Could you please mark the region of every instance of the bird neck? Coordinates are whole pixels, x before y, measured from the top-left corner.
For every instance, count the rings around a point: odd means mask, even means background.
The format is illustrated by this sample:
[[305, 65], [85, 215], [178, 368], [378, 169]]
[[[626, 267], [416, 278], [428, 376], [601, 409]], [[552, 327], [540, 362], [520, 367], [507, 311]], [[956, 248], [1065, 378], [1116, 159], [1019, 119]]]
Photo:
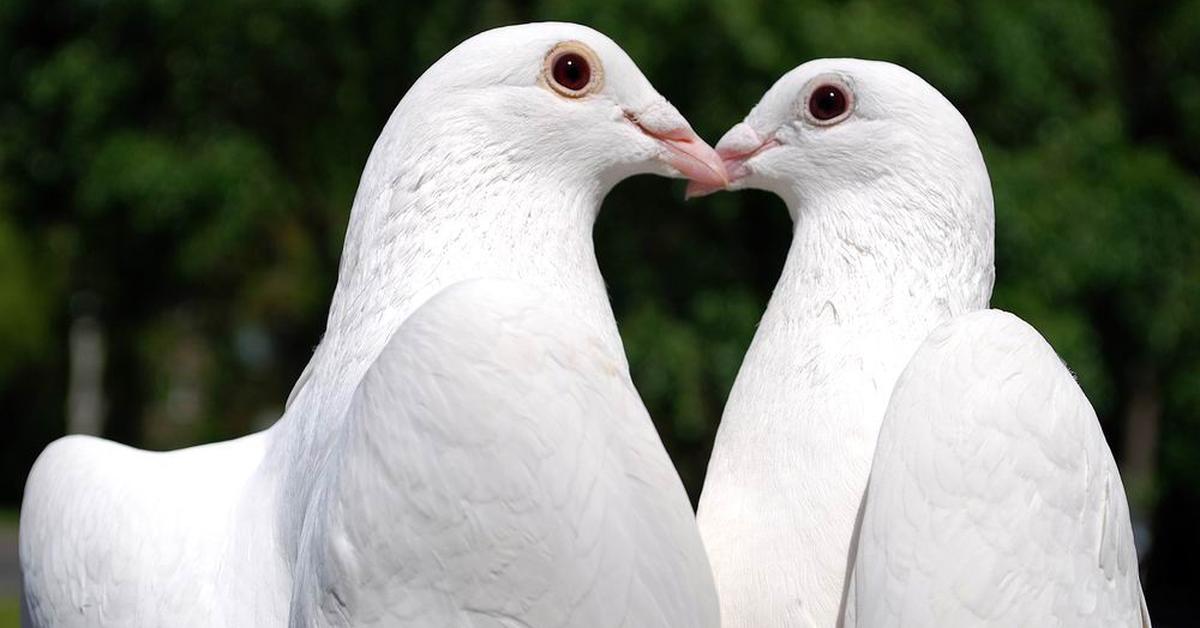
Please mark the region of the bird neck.
[[[718, 585], [724, 617], [747, 620], [737, 625], [783, 625], [795, 623], [799, 611], [814, 625], [834, 625], [837, 621], [852, 536], [877, 437], [892, 387], [916, 347], [934, 327], [958, 313], [985, 307], [992, 282], [990, 230], [985, 245], [966, 232], [922, 234], [920, 207], [884, 196], [850, 193], [817, 199], [791, 207], [796, 220], [793, 241], [781, 276], [733, 387], [718, 431], [697, 517]], [[912, 243], [929, 236], [938, 241], [927, 247]], [[788, 584], [763, 588], [759, 583], [768, 581]], [[963, 238], [971, 238], [980, 249], [970, 249]]]
[[352, 387], [361, 375], [358, 371], [375, 358], [400, 323], [427, 299], [454, 282], [489, 277], [527, 281], [563, 299], [623, 355], [593, 248], [592, 227], [602, 201], [611, 186], [571, 167], [572, 160], [548, 158], [545, 143], [521, 143], [519, 134], [503, 133], [479, 122], [487, 110], [452, 106], [431, 96], [428, 87], [417, 84], [396, 109], [372, 151], [355, 199], [321, 352], [338, 369], [354, 364], [343, 378]]
[[800, 326], [841, 325], [890, 327], [944, 319], [968, 311], [987, 307], [994, 279], [991, 195], [952, 197], [925, 189], [916, 194], [902, 186], [883, 184], [825, 194], [788, 206], [795, 222], [792, 244], [772, 301], [775, 316]]
[[[453, 283], [482, 276], [527, 281], [578, 306], [582, 317], [611, 340], [615, 339], [615, 326], [594, 252], [592, 228], [604, 191], [580, 186], [555, 186], [536, 179], [502, 179], [469, 163], [446, 164], [435, 177], [405, 189], [393, 189], [360, 216], [353, 216], [325, 334], [332, 349], [336, 339], [370, 336], [378, 340], [371, 353], [376, 353], [399, 324], [427, 299]], [[397, 183], [398, 188], [409, 178], [422, 176], [414, 172]]]
[[[847, 474], [845, 462], [854, 457], [867, 466], [876, 431], [893, 384], [916, 347], [936, 326], [960, 314], [987, 307], [993, 279], [990, 195], [987, 207], [923, 208], [910, 196], [891, 197], [884, 191], [867, 189], [808, 199], [790, 208], [796, 218], [791, 246], [781, 275], [729, 396], [709, 472], [756, 476], [758, 467], [772, 473], [775, 456], [785, 465], [824, 461], [805, 473]], [[929, 213], [980, 217], [956, 222], [929, 220]]]
[[[394, 128], [399, 110], [373, 150], [356, 196], [324, 337], [298, 383], [283, 418], [273, 427], [273, 457], [287, 503], [308, 504], [320, 480], [322, 465], [335, 445], [356, 387], [401, 324], [428, 299], [454, 283], [479, 278], [501, 278], [531, 283], [572, 313], [623, 359], [624, 353], [593, 249], [592, 226], [606, 190], [602, 184], [584, 184], [514, 161], [499, 145], [477, 140], [446, 125], [424, 124], [414, 128]], [[297, 539], [306, 515], [303, 511], [284, 512], [284, 539]]]

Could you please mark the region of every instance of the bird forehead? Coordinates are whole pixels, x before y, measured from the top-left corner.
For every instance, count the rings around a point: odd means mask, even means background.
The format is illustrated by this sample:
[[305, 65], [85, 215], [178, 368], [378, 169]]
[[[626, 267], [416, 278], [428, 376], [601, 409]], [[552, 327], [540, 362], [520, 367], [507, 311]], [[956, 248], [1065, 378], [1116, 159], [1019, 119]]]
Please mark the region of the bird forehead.
[[437, 81], [446, 87], [469, 87], [501, 84], [519, 86], [536, 84], [543, 70], [546, 56], [559, 45], [568, 42], [577, 42], [591, 49], [602, 66], [604, 81], [603, 92], [622, 104], [634, 108], [647, 105], [661, 98], [624, 50], [604, 34], [582, 25], [568, 23], [547, 22], [502, 27], [483, 32], [465, 41], [445, 56], [438, 64]]
[[847, 85], [855, 100], [855, 118], [861, 120], [893, 120], [904, 126], [924, 127], [937, 121], [958, 118], [957, 110], [939, 92], [923, 79], [905, 68], [888, 62], [849, 58], [812, 60], [795, 68], [777, 80], [745, 119], [759, 133], [770, 133], [782, 126], [802, 118], [807, 94], [826, 79]]
[[567, 42], [579, 42], [590, 48], [606, 67], [606, 71], [622, 70], [633, 63], [620, 47], [603, 34], [585, 26], [567, 23], [536, 23], [502, 27], [483, 32], [465, 41], [446, 55], [445, 59], [456, 64], [474, 64], [481, 69], [488, 68], [533, 71], [538, 71], [545, 56], [558, 45]]

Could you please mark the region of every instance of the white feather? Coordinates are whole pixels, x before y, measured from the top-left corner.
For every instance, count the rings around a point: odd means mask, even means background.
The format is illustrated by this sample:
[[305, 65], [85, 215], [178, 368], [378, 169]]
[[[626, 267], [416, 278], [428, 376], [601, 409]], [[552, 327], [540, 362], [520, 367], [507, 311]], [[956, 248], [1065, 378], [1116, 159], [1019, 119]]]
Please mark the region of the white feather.
[[287, 601], [271, 585], [287, 580], [283, 557], [269, 550], [277, 546], [272, 504], [257, 474], [269, 434], [261, 433], [231, 441], [167, 453], [147, 452], [88, 436], [70, 436], [52, 443], [40, 456], [30, 474], [21, 511], [19, 547], [26, 602], [32, 626], [81, 627], [110, 626], [217, 626], [282, 625], [287, 619]]
[[409, 317], [365, 376], [352, 403], [346, 429], [331, 453], [329, 473], [322, 477], [311, 542], [301, 554], [297, 595], [299, 625], [376, 626], [714, 626], [717, 610], [707, 563], [681, 483], [630, 380], [622, 356], [545, 293], [510, 281], [480, 280], [447, 288]]
[[[630, 121], [643, 117], [678, 135], [689, 127], [614, 42], [585, 26], [548, 23], [495, 29], [464, 42], [431, 67], [402, 99], [372, 151], [355, 198], [325, 336], [289, 398], [284, 416], [268, 431], [238, 440], [169, 453], [147, 453], [95, 439], [67, 438], [50, 446], [31, 471], [22, 511], [20, 552], [33, 626], [394, 625], [423, 626], [716, 625], [715, 591], [684, 491], [634, 391], [592, 245], [591, 228], [605, 193], [619, 180], [636, 173], [672, 174], [675, 153]], [[544, 83], [543, 62], [553, 47], [568, 40], [589, 46], [603, 66], [603, 87], [585, 98], [559, 97]], [[508, 280], [452, 289], [455, 284], [480, 277]]]
[[[834, 626], [840, 616], [854, 531], [878, 432], [893, 384], [915, 348], [934, 326], [951, 316], [986, 306], [992, 283], [992, 201], [982, 158], [965, 122], [935, 90], [896, 65], [847, 59], [808, 62], [781, 78], [741, 124], [717, 145], [719, 150], [746, 134], [780, 143], [745, 162], [750, 174], [736, 185], [769, 189], [786, 200], [796, 226], [785, 266], [726, 404], [699, 505], [698, 519], [718, 584], [724, 626], [735, 628], [767, 626]], [[855, 88], [855, 115], [837, 127], [820, 127], [797, 117], [818, 77], [836, 76]]]
[[1092, 407], [1059, 357], [1036, 331], [1012, 314], [990, 310], [960, 316], [936, 329], [920, 346], [897, 384], [887, 411], [873, 464], [846, 611], [848, 626], [1059, 626], [1150, 626], [1142, 599], [1129, 512], [1119, 474]]
[[[993, 205], [986, 167], [968, 124], [949, 102], [925, 81], [896, 65], [851, 59], [827, 59], [806, 63], [784, 76], [718, 145], [744, 177], [734, 185], [767, 189], [783, 197], [797, 225], [788, 259], [725, 409], [699, 506], [699, 524], [715, 572], [725, 627], [838, 626], [845, 612], [861, 626], [1088, 625], [1088, 618], [1139, 617], [1140, 594], [1123, 491], [1090, 408], [1071, 382], [1070, 428], [1043, 434], [1021, 423], [1060, 416], [1033, 413], [1031, 398], [984, 394], [1014, 372], [1024, 377], [1066, 374], [1043, 341], [1019, 350], [1041, 361], [1030, 364], [959, 364], [955, 360], [919, 362], [938, 371], [939, 380], [907, 380], [919, 393], [893, 388], [917, 348], [937, 326], [952, 320], [984, 320], [993, 281]], [[965, 460], [961, 450], [935, 451], [953, 440], [929, 442], [927, 420], [941, 426], [938, 436], [951, 439], [979, 420], [1010, 437], [1002, 445], [1010, 455]], [[1049, 540], [1087, 544], [1101, 519], [1084, 516], [1085, 508], [1104, 509], [1105, 537], [1090, 556], [1107, 578], [1068, 589], [1065, 572], [1086, 579], [1073, 546], [1050, 547]], [[844, 87], [851, 105], [847, 116], [829, 125], [807, 114], [810, 95], [824, 84]], [[858, 557], [870, 554], [869, 571], [860, 573], [849, 602], [845, 597], [869, 477], [868, 519]], [[1082, 445], [1093, 465], [1067, 484], [1036, 462], [1050, 460], [1068, 470]], [[906, 394], [923, 394], [921, 411], [891, 407], [909, 423], [881, 428], [890, 400]], [[1032, 334], [1026, 327], [1010, 340], [990, 333], [976, 339], [958, 338], [963, 360], [990, 351], [969, 342], [1003, 344]], [[1073, 519], [1014, 497], [1059, 499], [1054, 508], [1078, 507]], [[1003, 493], [1005, 477], [1027, 477], [1026, 493]], [[977, 397], [942, 389], [960, 375]], [[1018, 518], [1047, 525], [1042, 537], [1012, 523]], [[1020, 609], [1009, 587], [1041, 595]], [[1091, 504], [1099, 485], [1106, 487], [1107, 504]], [[992, 537], [970, 537], [983, 529]]]

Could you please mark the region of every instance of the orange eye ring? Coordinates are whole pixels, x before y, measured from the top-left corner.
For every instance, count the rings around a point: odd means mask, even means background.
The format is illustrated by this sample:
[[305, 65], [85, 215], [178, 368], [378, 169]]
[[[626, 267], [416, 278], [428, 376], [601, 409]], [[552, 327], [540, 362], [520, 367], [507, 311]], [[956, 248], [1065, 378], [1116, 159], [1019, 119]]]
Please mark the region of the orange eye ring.
[[543, 71], [543, 81], [557, 93], [568, 98], [580, 98], [598, 91], [603, 83], [603, 71], [598, 58], [590, 48], [578, 41], [567, 41], [556, 45], [546, 56]]

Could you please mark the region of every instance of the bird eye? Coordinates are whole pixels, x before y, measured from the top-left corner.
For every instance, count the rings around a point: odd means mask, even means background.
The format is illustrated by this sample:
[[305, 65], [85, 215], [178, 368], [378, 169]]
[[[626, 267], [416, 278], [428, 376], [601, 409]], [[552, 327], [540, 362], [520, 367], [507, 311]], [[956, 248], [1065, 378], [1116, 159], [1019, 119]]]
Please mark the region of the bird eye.
[[572, 98], [578, 98], [593, 92], [600, 86], [601, 70], [595, 55], [589, 48], [578, 42], [564, 42], [555, 47], [547, 57], [544, 72], [546, 82], [559, 94]]
[[553, 66], [553, 77], [556, 83], [565, 88], [572, 91], [581, 91], [590, 81], [591, 70], [588, 61], [578, 53], [566, 53], [556, 59]]
[[831, 83], [823, 83], [812, 91], [808, 101], [808, 112], [815, 123], [822, 124], [834, 124], [844, 118], [850, 109], [851, 99], [846, 89], [842, 86]]

